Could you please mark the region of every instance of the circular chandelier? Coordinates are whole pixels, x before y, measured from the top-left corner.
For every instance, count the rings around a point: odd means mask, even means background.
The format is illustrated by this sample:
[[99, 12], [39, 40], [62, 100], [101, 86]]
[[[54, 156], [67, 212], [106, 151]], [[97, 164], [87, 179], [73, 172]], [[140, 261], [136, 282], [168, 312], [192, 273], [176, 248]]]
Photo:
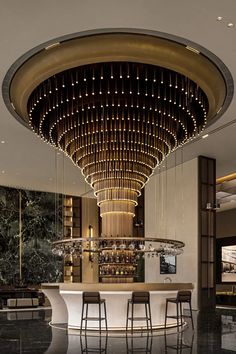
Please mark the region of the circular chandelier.
[[106, 253], [106, 251], [120, 251], [118, 252], [131, 251], [133, 254], [133, 261], [138, 261], [142, 257], [156, 257], [160, 255], [167, 255], [176, 256], [183, 253], [183, 248], [185, 245], [183, 242], [176, 240], [160, 238], [140, 237], [116, 237], [114, 240], [114, 237], [86, 237], [82, 238], [66, 239], [57, 241], [53, 243], [53, 248], [52, 250], [53, 254], [60, 256], [71, 256], [74, 258], [83, 258], [84, 253], [88, 253], [91, 256], [96, 259], [102, 258]]
[[[207, 126], [211, 124], [228, 105], [225, 75], [226, 69], [221, 71], [214, 60], [180, 40], [150, 32], [146, 33], [118, 30], [114, 32], [90, 33], [70, 37], [48, 44], [23, 58], [18, 66], [14, 66], [8, 89], [9, 108], [23, 124], [30, 128], [43, 140], [64, 152], [82, 172], [94, 191], [102, 218], [102, 234], [109, 237], [116, 235], [117, 242], [122, 242], [120, 235], [133, 235], [133, 218], [138, 197], [154, 170], [170, 153], [197, 136]], [[71, 244], [84, 251], [84, 239], [72, 240], [56, 245], [56, 249], [61, 247], [64, 253], [71, 249]], [[160, 253], [162, 247], [154, 247], [154, 253]], [[143, 245], [140, 239], [133, 240], [134, 244]], [[100, 248], [100, 241], [96, 238], [97, 246], [96, 253]], [[173, 241], [173, 249], [180, 249]], [[135, 246], [136, 252], [141, 249]]]

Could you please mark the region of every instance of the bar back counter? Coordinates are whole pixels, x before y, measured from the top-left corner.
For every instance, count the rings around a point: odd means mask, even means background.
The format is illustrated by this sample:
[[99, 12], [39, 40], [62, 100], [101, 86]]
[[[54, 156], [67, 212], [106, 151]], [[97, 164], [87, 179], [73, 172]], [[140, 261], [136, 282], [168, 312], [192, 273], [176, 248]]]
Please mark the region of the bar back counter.
[[[189, 283], [156, 283], [119, 283], [115, 284], [97, 283], [55, 283], [49, 284], [43, 283], [42, 290], [49, 300], [52, 308], [52, 324], [67, 323], [69, 329], [80, 329], [82, 304], [82, 292], [90, 292], [99, 291], [102, 298], [106, 300], [108, 328], [110, 330], [125, 330], [126, 326], [127, 306], [128, 299], [130, 299], [133, 291], [150, 291], [150, 298], [152, 318], [152, 323], [153, 329], [159, 329], [164, 328], [166, 298], [171, 298], [176, 297], [178, 290], [193, 290], [193, 284]], [[136, 305], [135, 312], [135, 316], [140, 317], [144, 316], [144, 312], [143, 306]], [[94, 317], [98, 317], [98, 311], [97, 307], [92, 305], [89, 309], [89, 316]], [[146, 329], [146, 321], [137, 321], [134, 326], [134, 329]], [[89, 321], [88, 329], [94, 330], [98, 329], [98, 322]], [[176, 320], [168, 318], [167, 327], [173, 327], [177, 325]], [[169, 314], [176, 315], [176, 305], [170, 304]], [[105, 330], [105, 323], [103, 328]]]

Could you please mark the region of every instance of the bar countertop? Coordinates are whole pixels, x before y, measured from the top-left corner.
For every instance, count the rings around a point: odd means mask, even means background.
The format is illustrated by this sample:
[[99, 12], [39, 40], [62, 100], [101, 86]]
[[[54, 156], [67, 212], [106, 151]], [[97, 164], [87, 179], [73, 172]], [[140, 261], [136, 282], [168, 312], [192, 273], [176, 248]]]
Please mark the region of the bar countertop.
[[42, 283], [42, 289], [51, 289], [56, 288], [61, 290], [59, 291], [112, 291], [116, 292], [123, 291], [168, 291], [189, 290], [193, 290], [193, 283]]

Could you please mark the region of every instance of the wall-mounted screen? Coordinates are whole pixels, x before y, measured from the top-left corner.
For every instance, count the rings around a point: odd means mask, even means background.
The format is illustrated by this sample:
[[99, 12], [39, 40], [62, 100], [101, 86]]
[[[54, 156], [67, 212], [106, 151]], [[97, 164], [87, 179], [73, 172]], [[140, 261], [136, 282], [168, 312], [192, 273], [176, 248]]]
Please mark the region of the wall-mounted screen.
[[231, 245], [233, 246], [225, 246], [221, 247], [221, 275], [222, 282], [236, 282], [236, 245]]
[[166, 255], [161, 255], [160, 258], [160, 274], [176, 274], [176, 256]]

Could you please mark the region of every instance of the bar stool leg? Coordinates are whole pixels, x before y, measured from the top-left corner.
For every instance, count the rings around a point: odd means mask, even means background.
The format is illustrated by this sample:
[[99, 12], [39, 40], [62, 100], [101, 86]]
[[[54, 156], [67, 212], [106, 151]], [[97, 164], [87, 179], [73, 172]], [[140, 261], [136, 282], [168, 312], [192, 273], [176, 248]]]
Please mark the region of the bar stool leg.
[[133, 320], [134, 306], [133, 302], [132, 301], [131, 315], [131, 332], [133, 335]]
[[152, 334], [152, 320], [151, 313], [150, 302], [148, 303], [149, 315], [149, 319], [151, 331]]
[[85, 325], [85, 331], [87, 331], [87, 324], [88, 310], [88, 304], [86, 304], [86, 312]]
[[80, 335], [82, 332], [83, 321], [84, 311], [84, 302], [82, 305], [81, 321], [80, 330]]
[[129, 310], [129, 301], [127, 304], [127, 311], [126, 324], [126, 332], [128, 329], [128, 324]]
[[104, 301], [104, 312], [105, 322], [106, 332], [108, 330], [107, 321], [107, 313], [106, 308], [106, 304]]
[[168, 304], [168, 300], [166, 300], [165, 314], [165, 330], [166, 328], [167, 318]]
[[99, 303], [99, 332], [101, 335], [101, 303]]
[[190, 300], [189, 305], [190, 313], [192, 325], [192, 329], [194, 329], [194, 325], [193, 321], [192, 310], [191, 302]]
[[179, 332], [179, 303], [177, 300], [176, 304], [177, 316], [177, 329]]
[[181, 328], [183, 325], [183, 319], [182, 306], [182, 302], [180, 302], [180, 314], [181, 324]]
[[149, 329], [149, 322], [148, 324], [149, 321], [147, 309], [147, 303], [143, 304], [145, 305], [145, 308], [146, 320], [147, 332]]

